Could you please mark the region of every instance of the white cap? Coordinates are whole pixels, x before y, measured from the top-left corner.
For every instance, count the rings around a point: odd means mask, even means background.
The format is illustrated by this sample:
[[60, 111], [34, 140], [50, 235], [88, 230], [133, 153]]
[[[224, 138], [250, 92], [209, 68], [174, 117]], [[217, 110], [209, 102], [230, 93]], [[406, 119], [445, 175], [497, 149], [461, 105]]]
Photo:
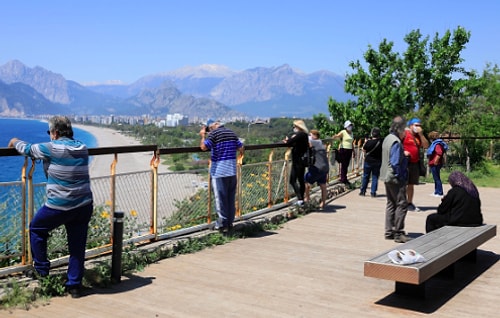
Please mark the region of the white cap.
[[344, 128], [348, 128], [346, 127], [353, 125], [351, 121], [347, 120], [346, 122], [345, 120], [344, 127]]

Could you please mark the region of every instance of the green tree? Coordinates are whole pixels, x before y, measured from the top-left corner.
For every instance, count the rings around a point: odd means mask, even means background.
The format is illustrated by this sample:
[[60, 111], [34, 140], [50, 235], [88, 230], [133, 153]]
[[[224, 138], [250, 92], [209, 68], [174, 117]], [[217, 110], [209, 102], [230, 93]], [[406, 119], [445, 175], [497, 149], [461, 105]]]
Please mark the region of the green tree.
[[[358, 136], [367, 134], [373, 126], [379, 126], [383, 132], [387, 132], [393, 117], [397, 115], [405, 115], [409, 117], [415, 115], [432, 119], [428, 124], [424, 121], [424, 128], [436, 124], [438, 129], [451, 125], [456, 114], [460, 114], [467, 105], [467, 100], [464, 93], [470, 77], [474, 77], [474, 73], [468, 73], [458, 65], [463, 61], [460, 55], [470, 37], [470, 33], [460, 26], [452, 33], [447, 31], [441, 39], [437, 33], [431, 43], [429, 37], [423, 38], [419, 30], [412, 31], [403, 40], [409, 45], [403, 55], [393, 51], [394, 44], [386, 39], [380, 43], [377, 51], [370, 45], [364, 54], [365, 64], [358, 61], [348, 63], [354, 72], [346, 76], [345, 91], [355, 96], [355, 101], [339, 102], [331, 98], [329, 102], [329, 110], [337, 130], [341, 128], [342, 123], [348, 119], [354, 122]], [[444, 120], [439, 120], [437, 114], [446, 114]]]
[[[498, 137], [500, 134], [500, 71], [498, 66], [493, 66], [487, 65], [480, 78], [474, 81], [474, 91], [482, 93], [473, 96], [469, 99], [470, 103], [465, 111], [455, 119], [455, 124], [452, 130], [462, 137]], [[458, 162], [465, 165], [468, 172], [472, 167], [481, 165], [485, 158], [484, 154], [488, 152], [488, 157], [498, 161], [498, 151], [495, 147], [498, 143], [494, 144], [494, 139], [465, 139], [460, 142], [457, 154], [459, 157]]]

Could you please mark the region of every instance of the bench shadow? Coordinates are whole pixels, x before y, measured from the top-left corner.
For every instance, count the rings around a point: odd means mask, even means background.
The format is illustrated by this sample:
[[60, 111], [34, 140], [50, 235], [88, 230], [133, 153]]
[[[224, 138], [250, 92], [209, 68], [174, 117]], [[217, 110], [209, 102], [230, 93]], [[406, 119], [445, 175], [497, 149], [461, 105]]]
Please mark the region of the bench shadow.
[[426, 282], [425, 299], [414, 297], [401, 295], [393, 293], [374, 303], [384, 306], [400, 308], [427, 314], [430, 314], [436, 311], [482, 274], [494, 265], [500, 260], [500, 255], [490, 251], [484, 251], [477, 249], [477, 263], [466, 261], [458, 261], [455, 265], [455, 276], [453, 279], [437, 276], [431, 278]]

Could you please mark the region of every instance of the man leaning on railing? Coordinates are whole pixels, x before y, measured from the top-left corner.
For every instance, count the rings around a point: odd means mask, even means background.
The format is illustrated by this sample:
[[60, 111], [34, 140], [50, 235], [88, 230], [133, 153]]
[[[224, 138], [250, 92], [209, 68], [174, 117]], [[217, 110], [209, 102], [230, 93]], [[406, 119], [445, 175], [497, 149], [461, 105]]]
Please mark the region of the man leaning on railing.
[[7, 147], [16, 149], [20, 154], [34, 158], [43, 160], [45, 173], [47, 177], [47, 184], [46, 188], [47, 200], [34, 216], [30, 224], [30, 235], [31, 251], [34, 261], [35, 277], [43, 277], [49, 275], [50, 263], [47, 254], [47, 241], [50, 231], [64, 224], [67, 232], [68, 245], [70, 254], [67, 276], [66, 288], [73, 298], [79, 297], [84, 270], [85, 252], [88, 226], [93, 212], [93, 198], [90, 186], [88, 149], [85, 144], [73, 138], [73, 132], [70, 120], [63, 116], [55, 116], [48, 120], [50, 142], [32, 144], [12, 137]]

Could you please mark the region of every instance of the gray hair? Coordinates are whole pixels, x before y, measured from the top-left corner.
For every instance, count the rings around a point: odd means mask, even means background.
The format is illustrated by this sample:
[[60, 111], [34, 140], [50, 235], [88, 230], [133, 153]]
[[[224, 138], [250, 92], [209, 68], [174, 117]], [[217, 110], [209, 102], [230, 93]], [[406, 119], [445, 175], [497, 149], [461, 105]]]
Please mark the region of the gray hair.
[[68, 117], [64, 116], [55, 116], [51, 118], [50, 118], [48, 122], [49, 126], [49, 131], [55, 131], [60, 135], [58, 136], [64, 137], [73, 138], [73, 131], [70, 119]]
[[405, 119], [401, 116], [398, 116], [394, 118], [390, 127], [390, 133], [395, 133], [393, 134], [399, 135], [403, 133], [405, 131], [406, 127], [406, 123]]

